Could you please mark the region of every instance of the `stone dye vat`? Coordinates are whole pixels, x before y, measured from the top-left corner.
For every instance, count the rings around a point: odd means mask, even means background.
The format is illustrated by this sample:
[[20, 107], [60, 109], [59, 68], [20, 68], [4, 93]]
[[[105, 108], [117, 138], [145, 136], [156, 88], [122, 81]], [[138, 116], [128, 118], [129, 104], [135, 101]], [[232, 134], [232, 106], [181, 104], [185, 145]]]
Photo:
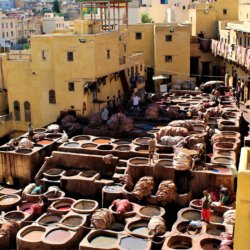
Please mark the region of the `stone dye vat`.
[[65, 198], [67, 197], [60, 199], [57, 201], [53, 202], [49, 208], [48, 209], [51, 213], [63, 215], [68, 213], [71, 209], [71, 205], [75, 202], [75, 200], [71, 198]]
[[94, 212], [98, 207], [99, 206], [97, 201], [93, 200], [81, 199], [82, 200], [78, 200], [71, 205], [71, 209], [76, 213], [83, 214], [90, 214]]
[[62, 216], [58, 214], [43, 214], [40, 218], [39, 217], [37, 221], [40, 225], [45, 226], [53, 226], [57, 224], [62, 218]]
[[11, 194], [7, 195], [9, 194], [5, 195], [4, 195], [0, 197], [0, 210], [1, 210], [5, 211], [10, 210], [16, 207], [21, 201], [21, 197], [19, 195]]
[[149, 205], [142, 207], [139, 211], [139, 215], [143, 218], [151, 218], [153, 216], [163, 216], [165, 213], [165, 209], [161, 207]]

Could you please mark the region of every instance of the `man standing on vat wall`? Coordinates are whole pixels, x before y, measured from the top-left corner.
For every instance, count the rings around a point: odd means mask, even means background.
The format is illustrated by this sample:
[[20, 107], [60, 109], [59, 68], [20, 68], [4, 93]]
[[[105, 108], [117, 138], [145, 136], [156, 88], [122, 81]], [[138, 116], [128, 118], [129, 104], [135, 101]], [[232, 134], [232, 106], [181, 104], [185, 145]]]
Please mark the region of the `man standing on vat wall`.
[[211, 197], [207, 190], [204, 190], [203, 193], [204, 196], [202, 200], [202, 220], [203, 220], [208, 223], [210, 223], [210, 217], [211, 213], [210, 211], [210, 207], [212, 200], [211, 202]]

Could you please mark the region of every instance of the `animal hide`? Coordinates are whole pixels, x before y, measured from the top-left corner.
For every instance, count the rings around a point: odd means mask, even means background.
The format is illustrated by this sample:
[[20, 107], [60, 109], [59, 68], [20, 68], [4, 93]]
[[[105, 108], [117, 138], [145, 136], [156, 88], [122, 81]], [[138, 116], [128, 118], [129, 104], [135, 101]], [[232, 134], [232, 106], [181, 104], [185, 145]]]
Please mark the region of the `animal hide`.
[[170, 180], [165, 180], [161, 182], [158, 188], [158, 190], [156, 194], [157, 200], [159, 201], [170, 202], [174, 202], [172, 201], [176, 200], [177, 196], [176, 190], [176, 186], [174, 182]]
[[141, 178], [140, 178], [138, 182], [136, 184], [132, 193], [136, 198], [140, 200], [144, 197], [146, 197], [152, 194], [152, 191], [154, 187], [154, 181], [153, 177], [149, 176], [145, 176]]
[[166, 231], [167, 230], [166, 227], [165, 222], [163, 218], [158, 216], [152, 216], [148, 224], [148, 234], [151, 235], [156, 236], [163, 235]]
[[96, 229], [110, 229], [112, 224], [113, 224], [114, 220], [114, 218], [112, 214], [109, 210], [105, 208], [102, 208], [95, 211], [92, 216], [91, 221], [92, 226]]
[[116, 213], [121, 214], [123, 214], [127, 212], [131, 211], [132, 207], [131, 203], [126, 199], [119, 199], [115, 200], [111, 203], [114, 205]]

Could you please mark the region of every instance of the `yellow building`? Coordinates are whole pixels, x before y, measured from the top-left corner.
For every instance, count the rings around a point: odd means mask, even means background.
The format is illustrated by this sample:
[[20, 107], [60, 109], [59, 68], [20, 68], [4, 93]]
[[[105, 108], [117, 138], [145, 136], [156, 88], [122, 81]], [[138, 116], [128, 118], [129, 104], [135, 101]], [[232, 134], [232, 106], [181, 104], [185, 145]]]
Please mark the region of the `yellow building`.
[[[8, 92], [8, 97], [9, 109], [13, 116], [13, 130], [18, 131], [23, 131], [27, 130], [27, 124], [31, 121], [34, 127], [39, 127], [44, 126], [56, 121], [62, 112], [69, 110], [75, 110], [78, 116], [85, 116], [99, 110], [106, 104], [114, 101], [119, 102], [124, 92], [130, 87], [128, 83], [128, 68], [133, 68], [134, 72], [138, 72], [142, 76], [144, 75], [143, 58], [143, 54], [138, 54], [128, 55], [127, 46], [127, 33], [118, 31], [104, 32], [100, 32], [100, 24], [97, 22], [80, 20], [75, 22], [74, 32], [51, 34], [31, 37], [31, 50], [18, 53], [12, 53], [2, 56], [4, 77]], [[141, 84], [137, 87], [141, 88], [145, 85]]]

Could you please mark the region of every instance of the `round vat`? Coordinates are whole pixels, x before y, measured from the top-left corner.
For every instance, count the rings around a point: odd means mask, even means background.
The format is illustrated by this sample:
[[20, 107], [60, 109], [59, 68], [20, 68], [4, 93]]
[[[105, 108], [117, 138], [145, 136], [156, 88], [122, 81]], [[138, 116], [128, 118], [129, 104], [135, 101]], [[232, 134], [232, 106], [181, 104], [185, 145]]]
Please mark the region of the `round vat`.
[[148, 241], [147, 240], [133, 237], [128, 236], [130, 237], [127, 237], [121, 238], [120, 243], [120, 247], [125, 250], [143, 250], [147, 249], [148, 245]]
[[231, 151], [219, 150], [215, 153], [218, 155], [225, 157], [231, 157], [231, 159], [234, 155], [235, 154]]
[[47, 130], [44, 128], [36, 128], [32, 130], [34, 131], [32, 132], [37, 133], [46, 133]]
[[221, 236], [219, 235], [223, 232], [225, 232], [225, 226], [223, 225], [219, 225], [207, 224], [206, 229], [206, 233], [210, 235], [217, 236]]
[[52, 208], [56, 209], [58, 213], [63, 214], [65, 214], [71, 210], [71, 206], [75, 201], [75, 200], [68, 198], [61, 198], [63, 199], [59, 199], [59, 200], [54, 202], [53, 204], [52, 202]]
[[201, 218], [201, 213], [200, 211], [189, 209], [191, 210], [188, 210], [184, 211], [181, 215], [184, 219], [189, 220], [200, 220]]
[[118, 140], [116, 140], [112, 143], [119, 145], [127, 144], [131, 144], [132, 142], [132, 140], [129, 140], [125, 139], [127, 140], [120, 139]]
[[158, 216], [162, 216], [162, 212], [160, 207], [154, 206], [153, 206], [147, 205], [149, 206], [142, 207], [139, 211], [139, 213], [143, 216], [147, 217]]
[[111, 142], [111, 138], [95, 138], [97, 139], [93, 139], [92, 142], [98, 144], [107, 144]]
[[19, 194], [17, 195], [21, 194], [22, 190], [23, 189], [16, 190], [18, 189], [7, 188], [3, 188], [0, 190], [0, 194], [2, 195], [9, 194]]
[[63, 174], [65, 176], [69, 177], [78, 175], [81, 171], [77, 169], [68, 169], [70, 170], [66, 170]]
[[161, 154], [171, 154], [175, 151], [173, 151], [173, 147], [165, 147], [163, 148], [158, 149], [157, 148], [156, 153]]
[[148, 147], [146, 146], [139, 146], [141, 147], [137, 147], [136, 146], [135, 151], [140, 153], [147, 154], [149, 153]]
[[76, 136], [72, 138], [72, 140], [77, 142], [81, 144], [85, 142], [90, 140], [92, 138], [90, 136], [80, 135], [78, 136]]
[[214, 151], [221, 150], [228, 151], [232, 151], [236, 150], [236, 145], [234, 143], [226, 142], [228, 143], [224, 142], [218, 142], [213, 145], [213, 149]]
[[148, 146], [149, 142], [149, 140], [152, 138], [146, 137], [142, 137], [140, 138], [136, 138], [133, 142], [134, 144], [144, 146]]
[[25, 203], [21, 203], [19, 206], [19, 210], [24, 212], [25, 211], [29, 210], [30, 206], [36, 203], [30, 202], [23, 202]]
[[104, 189], [106, 192], [115, 193], [121, 193], [122, 191], [122, 186], [116, 185], [111, 185], [109, 186], [105, 186]]
[[202, 240], [201, 241], [200, 243], [201, 249], [206, 250], [211, 250], [211, 249], [215, 250], [219, 250], [220, 248], [221, 241], [217, 239], [210, 238], [206, 238]]
[[128, 225], [128, 230], [132, 233], [138, 235], [146, 236], [147, 238], [148, 234], [148, 221], [135, 221], [137, 222], [133, 222]]
[[53, 168], [49, 169], [45, 172], [43, 174], [47, 179], [54, 180], [59, 180], [61, 177], [61, 173], [62, 175], [63, 170], [58, 168]]
[[131, 149], [132, 148], [128, 145], [118, 145], [120, 146], [116, 146], [115, 149], [115, 150], [120, 151], [130, 151]]
[[114, 235], [108, 234], [101, 234], [94, 236], [90, 241], [89, 239], [89, 243], [94, 247], [97, 247], [101, 249], [109, 248], [114, 245], [116, 244], [118, 239]]
[[233, 162], [232, 158], [229, 157], [215, 156], [216, 157], [212, 157], [211, 160], [212, 163], [219, 164], [231, 165], [234, 164], [234, 160]]
[[4, 215], [4, 219], [7, 220], [11, 220], [20, 221], [24, 219], [25, 217], [24, 213], [20, 211], [12, 211], [10, 212], [9, 212]]
[[98, 144], [90, 143], [85, 143], [87, 144], [82, 144], [81, 147], [85, 149], [91, 149], [89, 150], [96, 149], [97, 145]]
[[28, 154], [32, 153], [32, 149], [20, 148], [14, 151], [17, 153], [24, 154]]
[[93, 200], [88, 200], [82, 199], [84, 200], [78, 200], [77, 202], [73, 203], [71, 207], [74, 212], [79, 213], [84, 213], [82, 214], [94, 212], [98, 207], [98, 202], [97, 202]]
[[[181, 233], [186, 233], [188, 225], [189, 225], [189, 222], [188, 221], [184, 221], [180, 223], [177, 225], [177, 230]], [[192, 228], [190, 228], [189, 231], [196, 231]]]
[[223, 223], [223, 217], [222, 216], [218, 214], [212, 213], [210, 218], [210, 222], [215, 223]]
[[146, 158], [142, 158], [136, 157], [138, 158], [133, 158], [129, 160], [128, 159], [128, 164], [131, 165], [147, 165], [148, 163], [148, 159]]
[[62, 134], [60, 133], [53, 133], [46, 135], [46, 138], [53, 139], [58, 139], [62, 137]]
[[59, 191], [54, 192], [56, 191], [51, 191], [47, 192], [44, 194], [48, 199], [50, 201], [55, 201], [65, 196], [65, 193], [63, 191], [57, 190]]
[[158, 161], [157, 166], [166, 167], [173, 167], [173, 160], [169, 159], [163, 159]]
[[113, 146], [108, 144], [104, 145], [101, 145], [96, 148], [99, 150], [112, 150], [113, 148]]
[[236, 138], [240, 139], [241, 135], [239, 132], [231, 131], [221, 131], [221, 135], [225, 136], [223, 137], [232, 138]]
[[61, 221], [62, 224], [68, 227], [78, 227], [82, 224], [83, 220], [84, 219], [80, 216], [74, 215], [70, 215], [72, 216], [69, 216], [65, 218]]
[[200, 199], [193, 199], [195, 200], [191, 200], [189, 204], [190, 207], [193, 208], [201, 210], [202, 202]]
[[76, 142], [68, 142], [70, 143], [66, 143], [62, 146], [66, 147], [75, 148], [76, 147], [80, 147], [80, 144]]
[[52, 226], [57, 223], [62, 219], [62, 216], [60, 215], [48, 214], [46, 214], [40, 218], [38, 222], [40, 224], [46, 226]]
[[122, 224], [123, 223], [113, 223], [111, 226], [111, 230], [113, 231], [120, 232], [124, 230], [125, 226], [124, 224], [126, 223]]
[[10, 195], [4, 195], [0, 197], [0, 209], [5, 210], [7, 210], [15, 206], [21, 201], [21, 197], [18, 195], [12, 194], [8, 194]]
[[49, 145], [53, 143], [53, 140], [45, 139], [41, 140], [36, 143], [39, 145], [44, 145], [42, 146], [46, 145]]
[[155, 128], [155, 129], [148, 130], [147, 133], [148, 134], [152, 135], [158, 132], [160, 129]]
[[172, 249], [188, 249], [192, 248], [192, 239], [190, 237], [182, 236], [172, 236], [171, 238], [170, 236], [169, 242], [168, 240], [167, 246]]
[[95, 176], [98, 172], [97, 172], [93, 170], [85, 170], [87, 171], [83, 171], [80, 175], [81, 177], [90, 178]]
[[22, 231], [20, 235], [21, 236], [23, 240], [30, 242], [37, 242], [41, 241], [44, 236], [45, 232], [45, 228], [37, 226], [29, 226]]
[[72, 234], [67, 230], [60, 228], [58, 229], [56, 229], [51, 231], [45, 236], [45, 240], [51, 243], [61, 244], [66, 242], [70, 239]]
[[233, 125], [234, 127], [235, 123], [236, 122], [230, 121], [222, 121], [221, 120], [220, 125], [227, 126], [232, 126]]
[[3, 147], [0, 147], [0, 152], [12, 151], [16, 149], [15, 148], [7, 146]]

